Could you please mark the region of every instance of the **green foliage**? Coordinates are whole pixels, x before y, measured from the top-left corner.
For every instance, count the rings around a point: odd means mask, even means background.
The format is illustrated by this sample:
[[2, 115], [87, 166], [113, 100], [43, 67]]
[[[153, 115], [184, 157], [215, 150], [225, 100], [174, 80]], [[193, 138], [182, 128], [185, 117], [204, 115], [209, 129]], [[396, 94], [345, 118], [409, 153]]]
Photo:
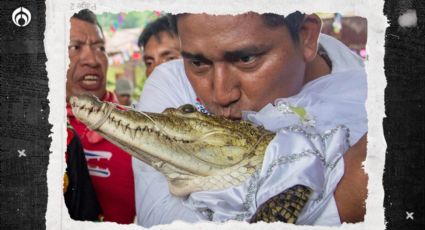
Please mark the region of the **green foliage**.
[[[145, 82], [147, 78], [146, 79], [145, 70], [145, 65], [141, 62], [135, 67], [134, 74], [134, 91], [132, 96], [133, 100], [133, 101], [137, 101], [139, 98]], [[108, 67], [107, 76], [107, 90], [110, 91], [114, 91], [115, 89], [116, 75], [120, 73], [124, 73], [124, 69], [122, 65], [111, 65]]]
[[145, 14], [138, 12], [131, 12], [126, 15], [122, 25], [121, 24], [120, 29], [129, 28], [137, 28], [144, 27], [144, 23], [146, 20], [146, 12]]
[[146, 11], [140, 12], [136, 11], [132, 11], [124, 14], [124, 19], [120, 25], [119, 21], [119, 17], [120, 13], [111, 13], [105, 12], [97, 16], [99, 23], [102, 27], [105, 32], [111, 35], [110, 26], [117, 26], [117, 30], [132, 28], [145, 28], [146, 24], [156, 19], [157, 17], [153, 11]]
[[134, 72], [135, 74], [135, 89], [133, 95], [133, 99], [137, 99], [137, 101], [140, 97], [141, 92], [143, 88], [145, 82], [147, 78], [145, 74], [145, 65], [137, 65]]
[[[116, 30], [135, 28], [144, 28], [146, 24], [157, 19], [159, 17], [152, 11], [147, 11], [139, 12], [133, 11], [123, 14], [123, 19], [120, 24], [119, 21], [120, 13], [107, 13], [107, 12], [97, 15], [97, 18], [104, 31], [107, 36], [111, 36], [114, 34], [110, 29], [111, 26], [116, 27]], [[137, 101], [139, 99], [144, 83], [146, 80], [145, 72], [145, 68], [144, 64], [140, 61], [135, 67], [134, 72], [134, 83], [135, 87], [133, 95], [133, 101]], [[116, 88], [115, 87], [116, 75], [120, 73], [124, 73], [124, 65], [109, 65], [107, 73], [107, 90], [112, 91]]]

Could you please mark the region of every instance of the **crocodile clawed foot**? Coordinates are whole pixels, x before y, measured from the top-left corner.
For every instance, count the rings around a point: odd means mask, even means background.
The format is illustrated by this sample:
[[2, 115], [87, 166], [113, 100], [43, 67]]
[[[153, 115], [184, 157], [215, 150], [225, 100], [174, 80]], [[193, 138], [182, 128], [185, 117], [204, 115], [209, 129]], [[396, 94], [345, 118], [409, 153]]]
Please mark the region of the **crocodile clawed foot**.
[[251, 218], [250, 223], [253, 223], [261, 221], [267, 222], [267, 223], [280, 221], [287, 223], [295, 223], [297, 219], [303, 208], [307, 202], [311, 194], [311, 189], [305, 186], [301, 185], [296, 185], [292, 187], [271, 198], [264, 203], [260, 205], [253, 217]]

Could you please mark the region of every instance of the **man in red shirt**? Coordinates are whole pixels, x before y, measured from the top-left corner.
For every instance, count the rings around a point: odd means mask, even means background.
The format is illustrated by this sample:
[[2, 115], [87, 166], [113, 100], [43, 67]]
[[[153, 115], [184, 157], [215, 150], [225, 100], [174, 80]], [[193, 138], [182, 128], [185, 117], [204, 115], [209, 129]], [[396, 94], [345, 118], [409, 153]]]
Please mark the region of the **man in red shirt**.
[[[82, 123], [79, 122], [73, 115], [69, 104], [67, 104], [67, 113], [69, 121], [80, 137], [84, 150], [90, 175], [98, 200], [99, 200], [105, 221], [111, 221], [123, 224], [133, 223], [135, 215], [134, 179], [130, 155], [89, 129]], [[116, 103], [118, 102], [116, 97], [113, 93], [106, 90], [106, 76], [108, 64], [103, 33], [94, 13], [88, 10], [82, 10], [71, 17], [70, 43], [68, 47], [70, 62], [69, 68], [67, 72], [66, 95], [67, 103], [71, 96], [87, 92], [97, 96], [100, 100]]]

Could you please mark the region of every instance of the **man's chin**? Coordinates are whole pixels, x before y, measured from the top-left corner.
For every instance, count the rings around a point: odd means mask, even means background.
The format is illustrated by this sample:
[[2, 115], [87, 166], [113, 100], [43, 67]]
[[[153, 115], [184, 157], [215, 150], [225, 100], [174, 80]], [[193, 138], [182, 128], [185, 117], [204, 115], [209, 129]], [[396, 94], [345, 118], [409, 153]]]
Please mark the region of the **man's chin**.
[[70, 96], [68, 97], [67, 95], [67, 102], [71, 96], [76, 96], [84, 94], [90, 94], [95, 96], [99, 99], [102, 100], [106, 93], [106, 90], [101, 90], [103, 91], [97, 90], [81, 90], [79, 91], [74, 93]]
[[89, 84], [81, 82], [79, 85], [80, 91], [90, 92], [101, 91], [102, 88], [106, 88], [106, 86], [100, 82], [96, 82]]

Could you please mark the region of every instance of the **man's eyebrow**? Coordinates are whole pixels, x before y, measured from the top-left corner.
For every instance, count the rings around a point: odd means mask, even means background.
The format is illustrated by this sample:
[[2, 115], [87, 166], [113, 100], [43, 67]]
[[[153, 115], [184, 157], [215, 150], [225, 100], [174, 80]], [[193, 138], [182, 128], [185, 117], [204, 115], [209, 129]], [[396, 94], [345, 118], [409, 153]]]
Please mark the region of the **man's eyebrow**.
[[[263, 53], [270, 49], [270, 46], [266, 45], [257, 45], [255, 46], [250, 46], [238, 49], [232, 51], [228, 51], [224, 53], [224, 58], [227, 60], [231, 60], [238, 59], [243, 56], [254, 55], [262, 54]], [[183, 58], [189, 59], [204, 60], [209, 60], [206, 58], [201, 54], [193, 54], [185, 51], [181, 51], [181, 54]]]
[[[86, 42], [87, 41], [76, 38], [71, 38], [70, 41], [70, 43], [79, 44], [85, 44]], [[105, 44], [105, 41], [102, 39], [98, 39], [94, 41], [89, 44]]]
[[148, 55], [143, 55], [143, 60], [146, 61], [146, 60], [150, 60], [154, 59], [152, 56]]
[[172, 54], [172, 51], [170, 50], [166, 50], [162, 52], [161, 52], [159, 56], [164, 57], [162, 56], [166, 56]]
[[105, 44], [105, 41], [101, 39], [95, 41], [91, 44]]
[[234, 50], [232, 51], [228, 51], [224, 53], [224, 57], [226, 60], [230, 60], [237, 59], [244, 56], [259, 54], [266, 52], [269, 48], [267, 45], [264, 45], [260, 46], [251, 46], [239, 49]]
[[193, 54], [185, 51], [181, 51], [181, 55], [183, 58], [190, 59], [203, 60], [207, 60], [207, 58], [206, 58], [201, 54]]
[[77, 43], [75, 44], [81, 44], [86, 43], [82, 40], [78, 39], [72, 39], [71, 37], [70, 42], [71, 43], [75, 43], [73, 44]]

